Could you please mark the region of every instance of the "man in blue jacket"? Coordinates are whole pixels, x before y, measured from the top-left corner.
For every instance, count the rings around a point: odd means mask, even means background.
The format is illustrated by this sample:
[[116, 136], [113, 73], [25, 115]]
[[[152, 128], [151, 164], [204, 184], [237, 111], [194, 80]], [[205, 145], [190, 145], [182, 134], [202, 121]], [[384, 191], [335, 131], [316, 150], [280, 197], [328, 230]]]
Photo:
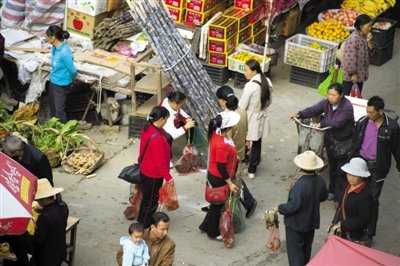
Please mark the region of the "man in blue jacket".
[[383, 99], [378, 96], [372, 96], [367, 103], [367, 116], [360, 118], [356, 124], [355, 132], [352, 143], [353, 143], [350, 158], [361, 157], [367, 162], [368, 169], [371, 174], [369, 178], [369, 183], [373, 199], [373, 209], [372, 218], [368, 228], [368, 236], [370, 242], [375, 235], [379, 209], [379, 197], [381, 193], [384, 181], [391, 167], [391, 157], [392, 153], [396, 163], [396, 168], [400, 172], [400, 134], [399, 125], [392, 119], [387, 116], [384, 112], [385, 105]]

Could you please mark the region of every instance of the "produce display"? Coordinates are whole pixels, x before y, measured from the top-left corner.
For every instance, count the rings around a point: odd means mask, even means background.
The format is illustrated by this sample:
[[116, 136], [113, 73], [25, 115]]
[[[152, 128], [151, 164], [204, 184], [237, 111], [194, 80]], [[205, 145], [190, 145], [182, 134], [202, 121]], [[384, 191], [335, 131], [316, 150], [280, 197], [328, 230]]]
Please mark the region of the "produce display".
[[320, 21], [334, 20], [335, 21], [341, 22], [344, 26], [353, 28], [354, 23], [356, 19], [360, 14], [359, 12], [354, 10], [348, 9], [331, 9], [333, 10], [328, 10], [321, 13], [319, 17]]
[[345, 40], [349, 35], [350, 33], [349, 29], [348, 29], [340, 22], [332, 20], [328, 20], [328, 21], [319, 22], [315, 22], [310, 25], [307, 29], [307, 34], [313, 37], [330, 41], [341, 42]]
[[245, 51], [239, 51], [231, 56], [232, 59], [236, 59], [243, 62], [246, 62], [252, 59], [256, 60], [257, 61], [261, 64], [262, 62], [262, 57]]
[[384, 30], [388, 30], [390, 27], [391, 29], [392, 23], [384, 21], [378, 21], [380, 22], [375, 22], [372, 27], [373, 28]]
[[390, 7], [394, 6], [396, 2], [396, 0], [344, 0], [341, 6], [342, 8], [347, 9], [352, 9], [358, 11], [363, 14], [365, 14], [373, 18], [377, 17], [377, 16], [385, 11]]
[[308, 45], [308, 47], [320, 50], [324, 50], [325, 48], [321, 46], [321, 44], [317, 42], [313, 41], [315, 42], [313, 42]]
[[[259, 62], [261, 66], [263, 65], [262, 61], [263, 61], [262, 55], [258, 55], [258, 54], [246, 51], [238, 51], [228, 57], [228, 68], [233, 71], [239, 72], [240, 73], [244, 73], [244, 69], [245, 63], [249, 60], [253, 59]], [[264, 73], [268, 70], [271, 59], [267, 56], [264, 63]]]

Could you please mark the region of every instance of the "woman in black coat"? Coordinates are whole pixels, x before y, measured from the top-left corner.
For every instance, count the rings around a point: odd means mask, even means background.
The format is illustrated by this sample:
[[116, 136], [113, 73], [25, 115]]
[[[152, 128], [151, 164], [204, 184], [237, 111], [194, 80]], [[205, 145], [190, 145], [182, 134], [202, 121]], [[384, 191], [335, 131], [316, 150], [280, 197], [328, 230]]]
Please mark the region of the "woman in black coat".
[[333, 231], [338, 233], [343, 238], [357, 242], [365, 241], [364, 236], [365, 234], [366, 236], [367, 226], [371, 219], [372, 213], [372, 196], [369, 188], [367, 184], [366, 179], [370, 174], [368, 170], [366, 162], [361, 158], [355, 157], [348, 163], [343, 166], [342, 170], [346, 172], [349, 184], [346, 189], [333, 221]]

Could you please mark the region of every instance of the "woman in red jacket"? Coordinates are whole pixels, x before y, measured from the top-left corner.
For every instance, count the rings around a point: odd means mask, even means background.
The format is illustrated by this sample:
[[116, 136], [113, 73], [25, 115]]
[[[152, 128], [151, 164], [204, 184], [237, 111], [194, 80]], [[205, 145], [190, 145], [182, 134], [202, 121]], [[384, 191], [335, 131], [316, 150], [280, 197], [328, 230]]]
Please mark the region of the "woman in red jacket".
[[[169, 114], [168, 110], [164, 107], [160, 106], [156, 106], [152, 110], [147, 120], [148, 120], [141, 133], [140, 140], [140, 149], [139, 156], [142, 155], [140, 168], [143, 179], [143, 183], [141, 185], [143, 196], [137, 221], [143, 224], [144, 228], [148, 228], [153, 222], [152, 217], [158, 207], [159, 189], [161, 188], [164, 179], [172, 184], [173, 184], [173, 178], [170, 173], [169, 165], [170, 161], [170, 147], [166, 138], [166, 133], [163, 127], [167, 121]], [[144, 154], [143, 154], [147, 141], [148, 144]]]

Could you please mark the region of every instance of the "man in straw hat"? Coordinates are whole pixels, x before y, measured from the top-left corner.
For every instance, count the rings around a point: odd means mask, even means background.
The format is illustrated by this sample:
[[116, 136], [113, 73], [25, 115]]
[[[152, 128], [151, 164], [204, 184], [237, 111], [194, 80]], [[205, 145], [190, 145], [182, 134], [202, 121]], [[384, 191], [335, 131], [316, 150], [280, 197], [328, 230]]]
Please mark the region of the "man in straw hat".
[[312, 245], [315, 229], [319, 229], [320, 223], [320, 211], [319, 209], [320, 203], [326, 200], [328, 196], [328, 190], [323, 177], [317, 174], [316, 170], [321, 169], [324, 165], [323, 161], [312, 151], [307, 151], [294, 157], [294, 162], [301, 170], [300, 175], [295, 178], [295, 182], [290, 189], [287, 203], [281, 204], [275, 210], [284, 216], [285, 230], [286, 234], [287, 250], [289, 265], [306, 265], [310, 259]]
[[66, 257], [66, 233], [65, 233], [69, 211], [67, 205], [59, 199], [55, 200], [55, 195], [62, 192], [64, 188], [54, 188], [47, 179], [39, 179], [37, 191], [35, 197], [42, 209], [36, 223], [36, 230], [33, 239], [33, 259], [37, 266], [53, 266], [60, 265]]

